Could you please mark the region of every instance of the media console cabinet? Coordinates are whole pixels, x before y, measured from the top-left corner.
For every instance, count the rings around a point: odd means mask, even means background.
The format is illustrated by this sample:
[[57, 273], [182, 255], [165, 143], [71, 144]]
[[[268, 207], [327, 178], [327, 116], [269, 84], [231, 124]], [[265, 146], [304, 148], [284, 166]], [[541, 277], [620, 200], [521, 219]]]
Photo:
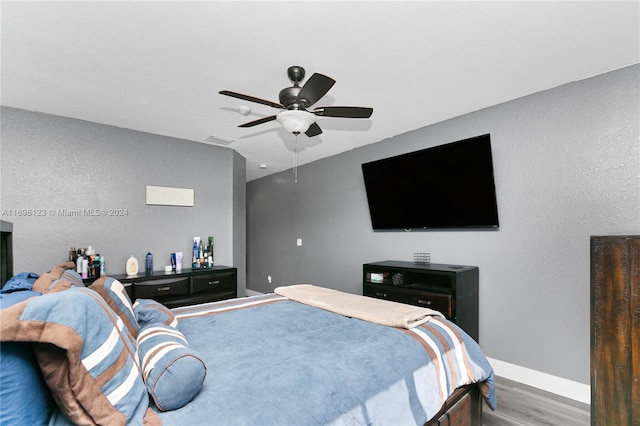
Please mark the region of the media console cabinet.
[[113, 277], [121, 282], [125, 287], [132, 301], [138, 298], [143, 299], [153, 299], [171, 308], [228, 299], [237, 297], [237, 268], [219, 265], [211, 268], [195, 269], [184, 269], [179, 273], [172, 273], [154, 272], [149, 275], [142, 273], [135, 277], [129, 277], [125, 275], [114, 275]]
[[479, 308], [478, 295], [479, 267], [471, 266], [436, 264], [416, 264], [409, 262], [388, 260], [363, 265], [363, 294], [367, 296], [410, 304], [429, 308], [439, 311], [463, 329], [475, 340], [479, 342], [479, 328], [478, 324]]

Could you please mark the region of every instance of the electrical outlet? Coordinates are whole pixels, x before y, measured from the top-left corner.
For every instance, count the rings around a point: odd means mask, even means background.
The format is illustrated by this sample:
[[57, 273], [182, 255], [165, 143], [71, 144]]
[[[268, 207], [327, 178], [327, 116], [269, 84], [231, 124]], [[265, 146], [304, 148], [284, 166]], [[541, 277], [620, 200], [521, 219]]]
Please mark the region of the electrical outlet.
[[268, 275], [267, 278], [269, 284], [273, 283], [272, 282], [272, 278], [271, 275]]

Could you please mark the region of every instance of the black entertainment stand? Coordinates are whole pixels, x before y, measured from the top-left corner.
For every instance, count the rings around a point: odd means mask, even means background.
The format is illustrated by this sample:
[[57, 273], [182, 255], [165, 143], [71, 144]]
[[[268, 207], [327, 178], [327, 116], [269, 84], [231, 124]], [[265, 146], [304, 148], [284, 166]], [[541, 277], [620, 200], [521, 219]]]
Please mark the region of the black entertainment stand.
[[479, 342], [479, 333], [478, 318], [479, 314], [478, 293], [479, 271], [478, 267], [471, 266], [436, 264], [415, 264], [407, 261], [385, 261], [363, 264], [363, 295], [425, 307], [439, 311], [463, 329], [475, 340]]

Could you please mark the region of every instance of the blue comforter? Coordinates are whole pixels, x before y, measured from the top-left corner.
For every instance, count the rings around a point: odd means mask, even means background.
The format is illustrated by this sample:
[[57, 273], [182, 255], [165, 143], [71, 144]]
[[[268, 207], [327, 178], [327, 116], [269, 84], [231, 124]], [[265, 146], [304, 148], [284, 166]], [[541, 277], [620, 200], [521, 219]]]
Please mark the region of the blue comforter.
[[206, 380], [201, 391], [193, 401], [179, 410], [159, 413], [164, 425], [261, 425], [388, 424], [421, 425], [438, 412], [445, 399], [459, 386], [473, 382], [484, 382], [485, 399], [491, 408], [495, 408], [494, 373], [476, 342], [454, 324], [436, 316], [422, 326], [409, 330], [387, 327], [339, 315], [291, 301], [272, 294], [203, 305], [173, 309], [179, 319], [179, 328], [187, 338], [189, 345], [200, 353], [208, 368]]

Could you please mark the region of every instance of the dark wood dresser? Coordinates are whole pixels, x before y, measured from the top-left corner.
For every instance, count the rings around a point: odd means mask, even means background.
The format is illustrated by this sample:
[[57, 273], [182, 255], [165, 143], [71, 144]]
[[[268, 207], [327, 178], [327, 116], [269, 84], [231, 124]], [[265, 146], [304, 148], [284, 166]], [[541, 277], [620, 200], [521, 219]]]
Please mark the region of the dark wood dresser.
[[592, 425], [610, 425], [623, 426], [640, 425], [640, 236], [591, 236], [591, 421]]
[[125, 286], [132, 301], [137, 298], [144, 299], [153, 299], [170, 308], [222, 300], [237, 297], [237, 271], [236, 267], [220, 266], [215, 266], [211, 268], [195, 269], [184, 269], [179, 273], [169, 273], [155, 272], [149, 275], [142, 273], [135, 277], [128, 277], [124, 275], [113, 275]]

